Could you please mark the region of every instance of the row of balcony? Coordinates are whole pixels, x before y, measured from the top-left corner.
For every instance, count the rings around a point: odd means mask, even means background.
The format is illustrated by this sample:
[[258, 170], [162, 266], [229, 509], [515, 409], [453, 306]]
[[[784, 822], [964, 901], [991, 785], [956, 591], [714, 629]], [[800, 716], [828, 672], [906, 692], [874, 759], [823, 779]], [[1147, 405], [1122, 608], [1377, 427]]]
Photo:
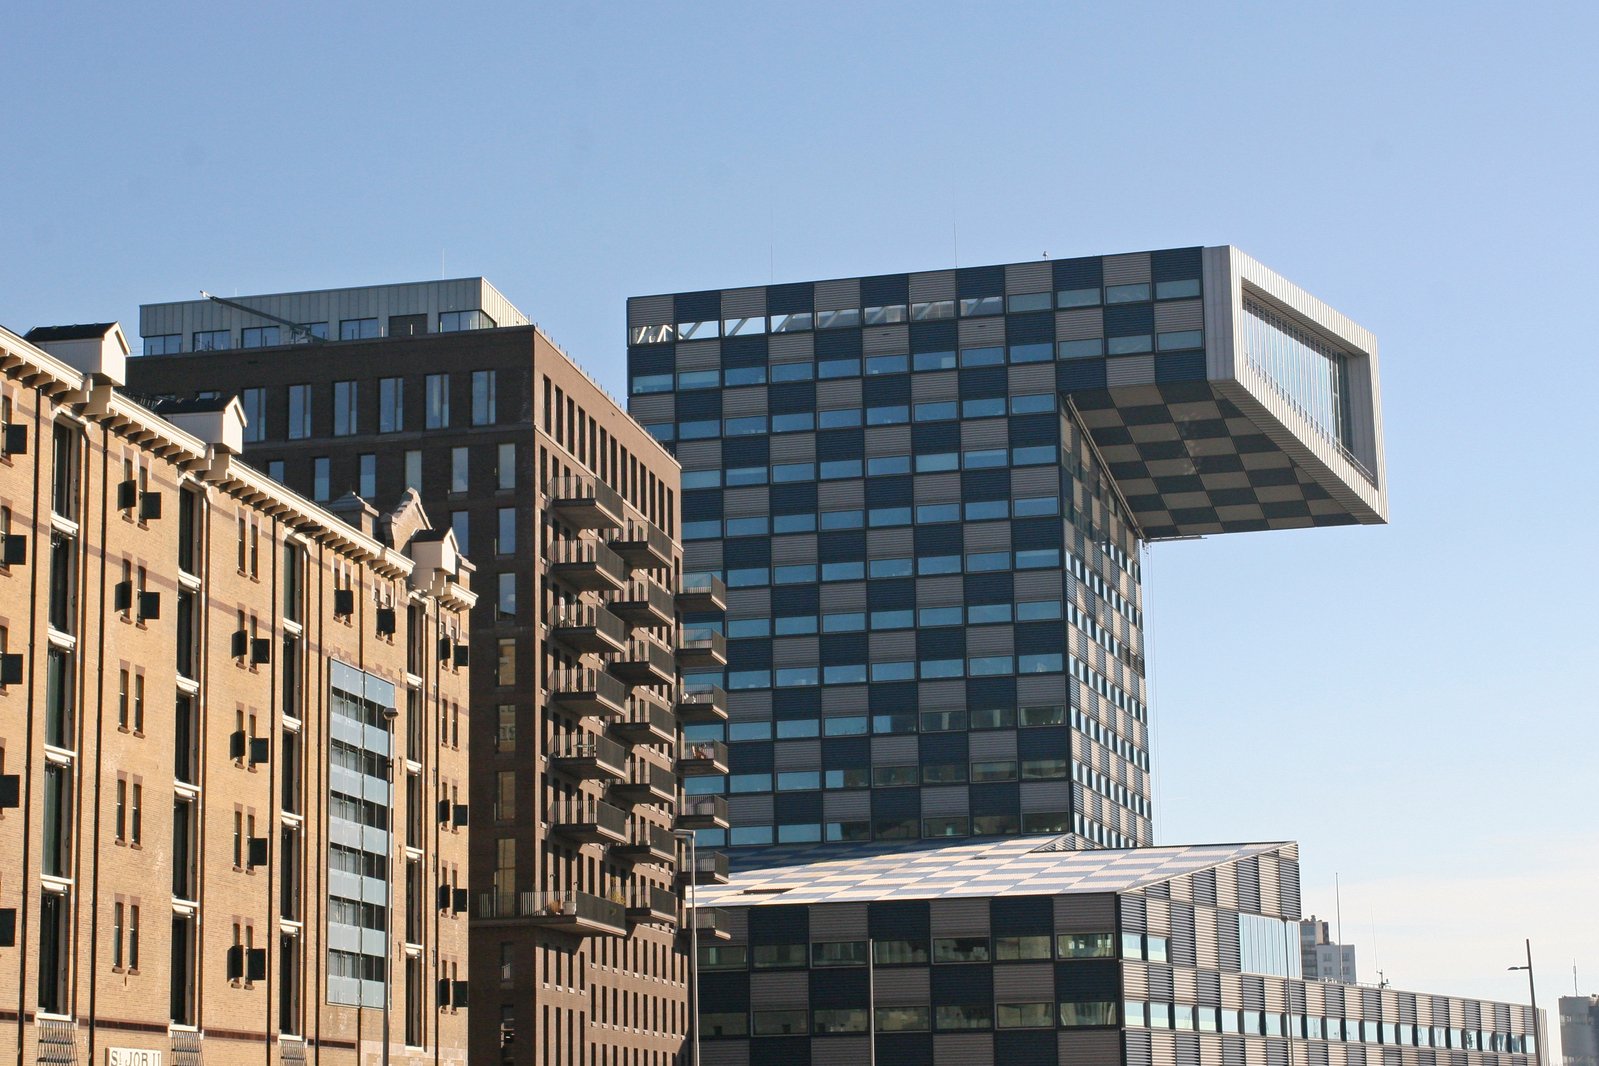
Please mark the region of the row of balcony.
[[[598, 735], [582, 734], [560, 738], [548, 754], [551, 769], [582, 780], [602, 780], [618, 782], [626, 778], [627, 750], [622, 744]], [[676, 774], [684, 777], [728, 774], [727, 746], [721, 741], [682, 743], [677, 750]], [[669, 778], [672, 772], [662, 770]]]
[[[629, 923], [651, 922], [670, 926], [678, 923], [680, 899], [672, 891], [656, 886], [639, 886], [630, 898], [622, 894], [609, 898], [577, 890], [507, 892], [485, 892], [478, 895], [477, 918], [487, 920], [521, 919], [533, 924], [557, 928], [579, 935], [627, 935]], [[700, 935], [727, 939], [729, 935], [728, 915], [714, 908], [687, 909], [688, 925]]]
[[[550, 676], [549, 687], [552, 701], [562, 708], [581, 717], [590, 716], [608, 719], [621, 719], [627, 715], [630, 686], [610, 672], [584, 666], [556, 671]], [[678, 718], [685, 722], [718, 722], [727, 720], [727, 694], [721, 686], [707, 683], [690, 683], [677, 687], [675, 703]]]

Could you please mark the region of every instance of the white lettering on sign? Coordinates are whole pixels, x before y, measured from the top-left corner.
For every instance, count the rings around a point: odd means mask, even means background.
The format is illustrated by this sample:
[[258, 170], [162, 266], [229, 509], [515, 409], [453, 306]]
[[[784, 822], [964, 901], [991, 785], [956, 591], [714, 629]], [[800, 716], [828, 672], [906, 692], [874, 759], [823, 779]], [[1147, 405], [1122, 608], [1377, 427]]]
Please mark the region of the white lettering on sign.
[[157, 1050], [109, 1047], [106, 1050], [106, 1066], [162, 1066], [162, 1052]]

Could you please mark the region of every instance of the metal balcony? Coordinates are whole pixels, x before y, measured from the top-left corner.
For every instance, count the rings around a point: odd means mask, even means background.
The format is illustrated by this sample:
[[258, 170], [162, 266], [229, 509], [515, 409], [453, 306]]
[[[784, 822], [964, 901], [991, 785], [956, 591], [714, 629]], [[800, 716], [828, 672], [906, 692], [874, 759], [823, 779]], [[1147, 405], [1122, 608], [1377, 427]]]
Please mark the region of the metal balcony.
[[678, 596], [678, 607], [685, 612], [723, 612], [726, 608], [726, 587], [721, 578], [714, 574], [706, 573], [695, 573], [682, 575]]
[[724, 852], [700, 850], [696, 856], [693, 868], [681, 870], [679, 877], [680, 883], [711, 884], [728, 884], [730, 877], [730, 870], [728, 857]]
[[632, 685], [670, 685], [676, 680], [676, 662], [671, 650], [653, 640], [636, 637], [628, 642], [627, 646], [610, 664], [610, 672]]
[[610, 730], [613, 736], [630, 744], [643, 745], [675, 743], [677, 735], [676, 721], [670, 712], [656, 705], [642, 703], [632, 717], [613, 723]]
[[631, 780], [613, 784], [607, 793], [615, 801], [633, 804], [673, 804], [677, 798], [677, 777], [671, 770], [654, 764], [640, 761], [636, 764], [635, 777]]
[[621, 527], [625, 521], [624, 503], [620, 494], [594, 476], [571, 476], [554, 479], [547, 489], [547, 506], [561, 520], [576, 529], [605, 529]]
[[623, 746], [606, 738], [587, 734], [581, 734], [558, 739], [549, 752], [549, 761], [551, 769], [579, 778], [618, 781], [627, 778], [627, 753]]
[[634, 576], [609, 604], [612, 613], [638, 626], [670, 626], [675, 620], [673, 598], [667, 590], [652, 580]]
[[678, 912], [678, 898], [672, 891], [656, 886], [649, 886], [648, 888], [636, 890], [633, 902], [627, 907], [627, 918], [633, 922], [654, 922], [670, 925], [676, 925]]
[[479, 897], [478, 917], [482, 919], [522, 919], [534, 924], [555, 927], [577, 935], [626, 935], [627, 925], [624, 904], [575, 890], [554, 892], [482, 893]]
[[721, 796], [706, 795], [686, 797], [680, 805], [676, 824], [679, 829], [691, 830], [710, 829], [726, 829], [730, 827], [726, 798]]
[[550, 689], [552, 701], [561, 708], [578, 715], [608, 718], [620, 717], [627, 712], [628, 687], [605, 671], [584, 667], [556, 671], [551, 678]]
[[573, 539], [560, 539], [552, 542], [549, 554], [549, 571], [551, 576], [574, 590], [615, 593], [623, 587], [627, 578], [626, 568], [619, 557], [596, 536], [584, 536]]
[[611, 544], [614, 550], [625, 559], [629, 566], [642, 569], [657, 569], [670, 567], [674, 561], [675, 547], [671, 538], [653, 523], [640, 519], [630, 519], [621, 525], [620, 531], [612, 538]]
[[678, 663], [685, 668], [723, 668], [727, 663], [726, 637], [719, 631], [706, 627], [689, 627], [682, 630], [678, 648]]
[[548, 819], [551, 832], [575, 841], [599, 843], [624, 844], [629, 841], [627, 813], [621, 809], [597, 800], [577, 800], [555, 805], [549, 810]]
[[680, 688], [677, 699], [677, 715], [684, 723], [724, 722], [728, 720], [727, 695], [722, 686], [706, 683], [687, 683]]
[[579, 654], [591, 652], [619, 652], [625, 647], [628, 636], [627, 627], [619, 617], [602, 607], [589, 604], [571, 605], [558, 613], [551, 623], [552, 636]]
[[671, 830], [656, 826], [645, 826], [636, 831], [632, 839], [612, 846], [607, 853], [614, 860], [637, 864], [670, 865], [676, 861], [676, 839]]
[[722, 909], [705, 907], [693, 908], [686, 908], [686, 918], [682, 932], [686, 934], [693, 930], [701, 938], [711, 938], [726, 940], [731, 938], [730, 919], [727, 913]]
[[679, 774], [684, 777], [716, 775], [728, 773], [728, 758], [726, 745], [719, 741], [700, 741], [681, 745], [678, 755], [677, 769]]

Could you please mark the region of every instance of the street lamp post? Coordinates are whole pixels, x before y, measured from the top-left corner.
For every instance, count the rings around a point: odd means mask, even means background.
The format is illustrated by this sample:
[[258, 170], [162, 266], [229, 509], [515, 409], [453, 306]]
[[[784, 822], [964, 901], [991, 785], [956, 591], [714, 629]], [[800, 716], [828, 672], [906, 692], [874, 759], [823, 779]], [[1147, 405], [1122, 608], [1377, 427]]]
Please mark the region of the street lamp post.
[[687, 842], [689, 857], [689, 929], [690, 935], [689, 950], [689, 1023], [691, 1027], [691, 1066], [700, 1066], [700, 1027], [698, 1019], [698, 933], [699, 927], [697, 907], [697, 840], [693, 830], [674, 830], [674, 836]]
[[394, 818], [394, 792], [395, 724], [399, 716], [398, 707], [390, 706], [383, 708], [388, 750], [386, 762], [387, 767], [386, 818], [389, 839], [384, 866], [385, 892], [384, 936], [385, 946], [384, 989], [382, 1021], [382, 1066], [389, 1066], [391, 1045], [391, 1017], [393, 942], [393, 864], [395, 849]]
[[1526, 941], [1526, 951], [1527, 963], [1523, 966], [1511, 966], [1506, 969], [1510, 971], [1518, 971], [1525, 970], [1528, 974], [1530, 1002], [1532, 1013], [1532, 1020], [1531, 1024], [1534, 1050], [1531, 1060], [1532, 1066], [1539, 1066], [1542, 1056], [1541, 1034], [1538, 1019], [1533, 967], [1529, 937]]

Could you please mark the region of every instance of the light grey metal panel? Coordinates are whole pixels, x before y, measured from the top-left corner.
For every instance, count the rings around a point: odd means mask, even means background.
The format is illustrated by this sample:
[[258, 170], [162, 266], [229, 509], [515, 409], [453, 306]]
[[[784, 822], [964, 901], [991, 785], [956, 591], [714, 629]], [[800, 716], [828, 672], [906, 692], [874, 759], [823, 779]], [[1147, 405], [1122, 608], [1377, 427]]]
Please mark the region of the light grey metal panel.
[[[1122, 1066], [1121, 1030], [1086, 1031], [1061, 1030], [1058, 1036], [1058, 1064], [1066, 1066]], [[1214, 1066], [1220, 1066], [1219, 1055]], [[1208, 1059], [1205, 1066], [1212, 1066]]]
[[1278, 861], [1275, 855], [1260, 855], [1259, 860], [1259, 887], [1260, 909], [1262, 914], [1279, 917], [1283, 915], [1280, 879]]
[[643, 423], [648, 423], [675, 420], [675, 397], [671, 394], [654, 394], [634, 397], [629, 405], [629, 412], [634, 419]]
[[1147, 999], [1149, 994], [1149, 987], [1147, 966], [1143, 962], [1127, 961], [1122, 964], [1123, 985], [1126, 997], [1130, 999]]
[[828, 792], [824, 794], [823, 801], [824, 818], [829, 821], [836, 821], [867, 818], [870, 814], [870, 792], [864, 789], [858, 790]]
[[929, 1003], [930, 991], [930, 971], [926, 968], [878, 968], [874, 975], [874, 989], [876, 1003], [884, 1005], [921, 1005]]
[[921, 789], [921, 812], [924, 817], [967, 814], [970, 809], [968, 791], [965, 786], [941, 786]]
[[[756, 516], [769, 513], [769, 491], [766, 486], [738, 488], [726, 490], [724, 497], [724, 513], [729, 517]], [[786, 538], [780, 538], [773, 542], [774, 561], [778, 544]]]
[[811, 433], [789, 433], [771, 436], [770, 441], [770, 455], [772, 463], [810, 462], [815, 460], [815, 435]]
[[1137, 283], [1150, 281], [1151, 275], [1150, 258], [1147, 253], [1105, 256], [1102, 261], [1104, 282], [1106, 286]]
[[1223, 863], [1215, 868], [1217, 883], [1217, 903], [1219, 907], [1237, 909], [1239, 900], [1236, 865], [1232, 863]]
[[877, 457], [891, 455], [902, 455], [910, 453], [910, 427], [905, 425], [874, 427], [865, 430], [865, 449], [867, 457]]
[[838, 903], [834, 904], [816, 904], [809, 908], [810, 938], [814, 942], [865, 940], [867, 936], [867, 905], [863, 903]]
[[910, 660], [916, 658], [915, 631], [896, 632], [874, 633], [869, 637], [871, 660], [876, 662]]
[[1007, 294], [1053, 292], [1053, 264], [1047, 260], [1040, 260], [1035, 262], [1012, 264], [1005, 267], [1005, 287]]
[[982, 522], [965, 525], [963, 539], [967, 552], [976, 552], [1008, 550], [1010, 546], [1010, 536], [1011, 528], [1009, 522]]
[[773, 641], [772, 652], [774, 666], [788, 667], [797, 666], [814, 666], [819, 660], [817, 637], [782, 637]]
[[810, 1066], [857, 1066], [870, 1060], [871, 1050], [868, 1037], [847, 1037], [832, 1036], [811, 1040]]
[[719, 341], [694, 341], [676, 344], [675, 357], [676, 368], [680, 371], [719, 369], [721, 362]]
[[1055, 373], [1053, 363], [1035, 363], [1011, 366], [1008, 370], [1008, 387], [1011, 394], [1027, 394], [1051, 391], [1055, 386]]
[[956, 290], [956, 277], [954, 271], [912, 273], [908, 279], [908, 292], [911, 303], [955, 299]]
[[1107, 359], [1106, 384], [1111, 387], [1154, 383], [1154, 357], [1150, 354]]
[[994, 1062], [993, 1039], [989, 1033], [974, 1034], [963, 1033], [959, 1034], [935, 1034], [933, 1041], [934, 1061], [941, 1066], [989, 1066]]
[[818, 486], [818, 498], [820, 510], [858, 509], [864, 505], [864, 482], [859, 480], [825, 482]]
[[818, 382], [816, 388], [817, 406], [819, 410], [825, 410], [860, 407], [862, 403], [862, 382], [860, 378], [847, 379]]
[[959, 394], [958, 374], [953, 371], [940, 371], [931, 373], [920, 373], [912, 376], [911, 382], [913, 402], [925, 402], [957, 399]]
[[701, 1059], [704, 1066], [749, 1066], [750, 1061], [748, 1041], [728, 1040], [706, 1040], [701, 1050]]
[[696, 470], [715, 469], [721, 467], [721, 441], [695, 441], [678, 443], [676, 455], [684, 470]]
[[766, 314], [766, 291], [764, 286], [740, 289], [723, 290], [721, 303], [723, 319], [729, 319], [760, 316]]
[[866, 592], [864, 583], [823, 584], [820, 591], [820, 604], [823, 613], [860, 612], [866, 608]]
[[914, 498], [917, 505], [937, 503], [959, 502], [961, 498], [960, 477], [958, 473], [945, 473], [917, 475], [914, 480]]
[[1166, 301], [1155, 304], [1154, 313], [1155, 328], [1159, 332], [1202, 329], [1203, 325], [1203, 303], [1200, 299], [1177, 301]]
[[874, 327], [863, 330], [862, 338], [863, 350], [866, 355], [907, 353], [909, 350], [908, 325], [894, 325], [896, 326]]
[[816, 543], [817, 539], [815, 535], [796, 535], [772, 538], [772, 561], [774, 565], [813, 563], [816, 559]]
[[811, 361], [814, 351], [813, 335], [809, 332], [773, 334], [768, 340], [768, 358], [770, 363], [796, 362]]
[[1115, 897], [1111, 894], [1066, 894], [1054, 897], [1054, 926], [1057, 932], [1111, 932], [1115, 930]]
[[818, 282], [814, 286], [815, 309], [822, 310], [856, 308], [860, 307], [860, 284], [858, 279], [842, 279]]
[[963, 450], [1003, 448], [1008, 447], [1008, 421], [1000, 418], [965, 421], [961, 423], [961, 443]]
[[891, 558], [911, 555], [914, 550], [913, 530], [909, 528], [871, 529], [867, 535], [867, 550], [869, 558]]
[[1058, 340], [1086, 339], [1104, 337], [1102, 309], [1095, 307], [1058, 312], [1056, 316], [1056, 332]]
[[959, 345], [963, 348], [1001, 345], [1005, 344], [1004, 323], [1004, 316], [995, 316], [960, 320], [958, 331]]
[[1072, 785], [1068, 779], [1059, 781], [1025, 781], [1020, 783], [1020, 809], [1025, 812], [1054, 812], [1066, 810], [1069, 805]]
[[1013, 497], [1040, 495], [1049, 495], [1058, 496], [1060, 492], [1060, 469], [1056, 465], [1016, 468], [1011, 471], [1011, 485]]
[[762, 386], [725, 389], [722, 395], [722, 413], [725, 418], [764, 414], [768, 411], [767, 389]]
[[690, 573], [722, 570], [722, 550], [720, 541], [692, 541], [684, 546], [684, 569]]
[[728, 615], [738, 617], [757, 617], [770, 614], [770, 588], [745, 588], [728, 590], [727, 595]]
[[955, 575], [941, 575], [938, 576], [918, 578], [916, 584], [918, 605], [923, 607], [932, 606], [950, 606], [964, 603], [963, 578]]
[[817, 770], [821, 769], [821, 746], [819, 740], [801, 740], [797, 741], [777, 741], [774, 746], [774, 767], [780, 771], [794, 771]]
[[809, 978], [806, 970], [788, 973], [752, 973], [750, 980], [750, 1000], [752, 1010], [771, 1009], [808, 1009]]
[[909, 736], [892, 735], [894, 736], [876, 736], [871, 739], [871, 760], [874, 765], [915, 765], [918, 759], [918, 739], [915, 735]]
[[1243, 995], [1241, 977], [1236, 973], [1223, 972], [1220, 977], [1222, 1006], [1229, 1009], [1243, 1009]]
[[1000, 964], [993, 968], [993, 984], [996, 1002], [1034, 1002], [1049, 998], [1054, 985], [1053, 967], [1050, 963]]
[[733, 719], [743, 721], [767, 719], [771, 717], [772, 709], [771, 691], [745, 691], [729, 692], [728, 699], [729, 714]]
[[730, 819], [737, 824], [762, 823], [769, 823], [773, 821], [773, 797], [769, 794], [728, 796], [728, 804]]
[[1146, 927], [1148, 932], [1158, 935], [1170, 935], [1170, 910], [1169, 901], [1159, 898], [1149, 898], [1146, 902]]
[[967, 630], [966, 647], [966, 654], [971, 657], [1013, 654], [1014, 648], [1014, 635], [1012, 627], [1003, 625], [984, 625]]
[[865, 686], [828, 686], [822, 690], [821, 703], [823, 714], [828, 716], [851, 715], [866, 711], [869, 705], [868, 692]]
[[1264, 982], [1265, 1010], [1283, 1012], [1287, 1010], [1287, 997], [1285, 985], [1282, 979], [1273, 977], [1267, 977]]
[[989, 901], [987, 897], [973, 898], [952, 898], [934, 899], [930, 901], [930, 924], [931, 934], [934, 938], [967, 935], [987, 935], [989, 931]]
[[973, 761], [992, 761], [1016, 758], [1018, 750], [1018, 742], [1017, 733], [1013, 730], [983, 730], [970, 733], [968, 742], [970, 757]]

